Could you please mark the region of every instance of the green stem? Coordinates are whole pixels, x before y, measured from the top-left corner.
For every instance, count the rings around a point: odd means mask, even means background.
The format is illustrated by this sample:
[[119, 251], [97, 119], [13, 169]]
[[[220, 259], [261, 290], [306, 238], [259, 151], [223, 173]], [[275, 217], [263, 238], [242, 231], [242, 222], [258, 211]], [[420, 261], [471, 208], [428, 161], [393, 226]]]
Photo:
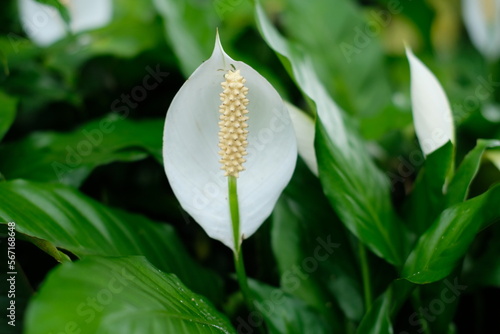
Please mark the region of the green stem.
[[240, 251], [240, 244], [241, 246], [240, 237], [240, 226], [239, 211], [239, 207], [237, 191], [237, 181], [236, 177], [232, 176], [228, 176], [228, 188], [229, 200], [230, 214], [232, 223], [234, 244], [234, 251], [236, 256]]
[[237, 191], [237, 179], [233, 176], [229, 176], [228, 181], [229, 205], [233, 231], [234, 245], [234, 259], [237, 278], [244, 298], [247, 305], [251, 310], [254, 308], [253, 303], [253, 298], [249, 287], [244, 265], [243, 254], [241, 246], [240, 224], [239, 213], [239, 207]]
[[237, 255], [235, 252], [234, 257], [235, 265], [237, 277], [242, 293], [246, 303], [250, 310], [254, 309], [253, 301], [253, 297], [251, 291], [249, 287], [245, 269], [244, 265], [243, 256], [242, 252], [240, 247], [240, 251]]
[[372, 300], [372, 295], [370, 281], [370, 273], [367, 258], [366, 250], [364, 246], [361, 241], [358, 241], [359, 249], [359, 254], [362, 274], [364, 293], [366, 312], [371, 308]]
[[[254, 298], [249, 286], [244, 264], [243, 255], [241, 244], [242, 243], [240, 229], [240, 223], [239, 206], [237, 190], [237, 179], [233, 176], [228, 176], [228, 194], [230, 213], [232, 223], [234, 243], [234, 258], [235, 266], [238, 282], [246, 304], [250, 311], [257, 311], [257, 310], [254, 304]], [[256, 328], [258, 332], [264, 334], [265, 332], [263, 325]]]
[[[422, 301], [420, 295], [421, 290], [419, 285], [413, 292], [411, 296], [411, 300], [414, 308], [417, 312], [422, 308]], [[429, 325], [425, 317], [424, 317], [420, 314], [419, 320], [421, 324], [423, 330], [425, 334], [431, 334], [429, 327]]]

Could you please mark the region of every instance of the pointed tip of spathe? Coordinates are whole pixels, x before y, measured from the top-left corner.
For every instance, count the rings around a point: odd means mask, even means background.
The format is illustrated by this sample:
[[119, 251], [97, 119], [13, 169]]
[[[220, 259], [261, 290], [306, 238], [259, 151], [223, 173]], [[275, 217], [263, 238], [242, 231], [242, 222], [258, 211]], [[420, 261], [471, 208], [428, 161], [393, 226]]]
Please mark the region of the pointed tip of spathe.
[[405, 53], [408, 59], [412, 58], [410, 57], [415, 57], [415, 56], [413, 52], [411, 47], [407, 41], [403, 41], [404, 47], [405, 49]]
[[218, 43], [220, 46], [220, 39], [218, 27], [216, 27], [216, 38], [215, 42], [216, 46]]
[[405, 54], [408, 60], [416, 59], [417, 61], [421, 62], [420, 60], [415, 54], [412, 47], [411, 43], [406, 40], [403, 40], [404, 50], [405, 48]]
[[218, 28], [216, 28], [216, 33], [214, 49], [214, 54], [216, 51], [220, 51], [223, 55], [225, 53], [220, 40], [220, 37]]
[[228, 57], [223, 48], [220, 39], [219, 31], [217, 27], [216, 29], [216, 35], [215, 40], [214, 49], [210, 58], [215, 58], [213, 57], [221, 56], [222, 59], [225, 67], [226, 63], [225, 62], [225, 58]]

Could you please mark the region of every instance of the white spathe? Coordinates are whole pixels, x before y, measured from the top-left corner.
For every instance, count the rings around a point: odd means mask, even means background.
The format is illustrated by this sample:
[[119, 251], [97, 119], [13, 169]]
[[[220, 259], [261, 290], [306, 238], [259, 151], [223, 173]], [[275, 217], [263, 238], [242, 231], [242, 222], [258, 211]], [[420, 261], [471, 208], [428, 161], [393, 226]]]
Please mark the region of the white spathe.
[[[42, 4], [34, 0], [19, 0], [19, 10], [23, 27], [29, 38], [36, 44], [43, 47], [48, 46], [68, 35], [68, 28], [62, 18], [57, 9], [51, 6]], [[69, 28], [72, 33], [78, 33], [87, 30], [95, 29], [104, 26], [111, 21], [112, 13], [112, 0], [68, 0], [60, 2], [67, 6], [71, 19]]]
[[494, 61], [500, 57], [500, 0], [462, 0], [462, 11], [463, 19], [471, 40], [475, 47], [489, 60]]
[[413, 120], [415, 129], [422, 151], [427, 156], [442, 146], [449, 141], [454, 142], [454, 128], [453, 119], [449, 102], [442, 87], [432, 72], [407, 48], [406, 53], [409, 61], [411, 74], [411, 96]]
[[310, 170], [315, 176], [319, 175], [317, 160], [314, 146], [315, 132], [315, 123], [311, 116], [306, 113], [292, 104], [285, 101], [285, 103], [290, 113], [290, 115], [295, 132], [297, 140], [298, 153]]
[[233, 60], [224, 52], [217, 36], [214, 50], [211, 57], [196, 69], [175, 96], [167, 112], [163, 141], [163, 154], [165, 170], [173, 191], [183, 208], [199, 223], [209, 236], [224, 243], [228, 247], [234, 250], [233, 234], [228, 201], [228, 181], [221, 169], [218, 142], [220, 93], [222, 92], [221, 83], [228, 70], [239, 70], [246, 81], [245, 85], [248, 89], [249, 109], [247, 160], [243, 165], [246, 170], [241, 173], [237, 181], [240, 216], [240, 232], [244, 239], [250, 237], [271, 213], [281, 193], [290, 180], [296, 163], [297, 151], [295, 135], [288, 112], [281, 98], [269, 82], [249, 66], [242, 62]]

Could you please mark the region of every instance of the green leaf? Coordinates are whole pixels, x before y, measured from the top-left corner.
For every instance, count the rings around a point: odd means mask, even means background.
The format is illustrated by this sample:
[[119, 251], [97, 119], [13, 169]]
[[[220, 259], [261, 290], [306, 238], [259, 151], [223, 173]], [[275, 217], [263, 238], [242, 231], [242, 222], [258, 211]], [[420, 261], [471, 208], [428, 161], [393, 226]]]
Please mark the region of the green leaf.
[[[271, 334], [299, 334], [306, 333], [311, 334], [330, 333], [334, 332], [325, 319], [315, 310], [299, 299], [279, 289], [254, 280], [250, 280], [249, 285], [256, 298], [255, 305], [260, 314], [265, 321]], [[238, 321], [238, 330], [242, 333], [251, 333], [254, 322], [251, 319]]]
[[325, 193], [345, 226], [377, 255], [394, 265], [401, 265], [406, 253], [405, 244], [406, 234], [402, 225], [397, 219], [393, 211], [390, 200], [388, 183], [385, 175], [378, 170], [366, 151], [364, 143], [353, 136], [346, 138], [349, 142], [342, 143], [342, 139], [338, 141], [338, 129], [323, 127], [333, 125], [334, 117], [327, 116], [321, 119], [321, 115], [318, 119], [315, 143], [321, 180]]
[[163, 0], [152, 0], [157, 10], [162, 17], [164, 22], [165, 32], [179, 61], [183, 74], [187, 77], [204, 61], [208, 58], [213, 48], [216, 29], [220, 23], [211, 2], [206, 2], [210, 4], [206, 9], [204, 5], [195, 6], [193, 2], [189, 1]]
[[[11, 95], [19, 98], [22, 110], [28, 122], [37, 116], [38, 111], [49, 104], [63, 101], [77, 105], [81, 99], [72, 87], [63, 81], [60, 75], [40, 61], [45, 53], [45, 49], [41, 49], [35, 46], [28, 40], [11, 32], [6, 38], [0, 38], [0, 60], [4, 62], [4, 68], [0, 73], [0, 80], [6, 92]], [[20, 123], [23, 123], [23, 116]]]
[[[46, 51], [46, 66], [57, 69], [64, 74], [67, 82], [75, 82], [79, 73], [78, 67], [91, 58], [103, 55], [112, 55], [117, 57], [128, 58], [136, 57], [141, 53], [162, 45], [162, 31], [160, 22], [154, 19], [156, 12], [150, 1], [140, 3], [133, 0], [113, 0], [113, 19], [106, 26], [96, 29], [79, 33], [75, 36], [70, 36], [50, 46]], [[168, 59], [169, 55], [164, 55], [161, 59]], [[87, 43], [81, 41], [92, 41]]]
[[16, 115], [17, 109], [18, 100], [14, 98], [9, 96], [0, 90], [0, 143], [4, 136], [7, 132], [14, 121]]
[[33, 62], [40, 54], [40, 49], [33, 45], [31, 41], [14, 33], [10, 33], [5, 35], [0, 36], [0, 61], [1, 63], [0, 78], [5, 80], [5, 76], [10, 76], [10, 67], [11, 63], [18, 65], [28, 62]]
[[[381, 17], [375, 21], [372, 15], [365, 18], [361, 9], [354, 2], [341, 0], [317, 0], [311, 3], [300, 0], [287, 0], [286, 9], [283, 13], [283, 21], [284, 29], [310, 56], [320, 80], [344, 110], [360, 115], [373, 115], [386, 105], [391, 93], [384, 65], [383, 51], [379, 39], [380, 31], [387, 25]], [[374, 34], [372, 30], [375, 26], [379, 31]]]
[[441, 214], [428, 230], [422, 235], [404, 265], [401, 276], [414, 283], [422, 284], [434, 282], [444, 278], [451, 273], [459, 260], [465, 253], [479, 230], [486, 227], [500, 219], [500, 184], [481, 195], [453, 206], [445, 210]]
[[435, 220], [445, 207], [444, 191], [447, 178], [452, 170], [453, 163], [454, 145], [450, 142], [447, 143], [427, 156], [423, 166], [419, 173], [413, 190], [408, 200], [405, 204], [405, 210], [406, 220], [410, 228], [419, 235], [423, 234]]
[[412, 123], [412, 115], [409, 109], [405, 110], [393, 103], [390, 103], [383, 108], [379, 113], [372, 117], [360, 119], [360, 131], [364, 138], [368, 140], [376, 140], [393, 131], [403, 129]]
[[229, 321], [200, 296], [192, 292], [173, 274], [166, 274], [154, 267], [144, 257], [107, 258], [97, 257], [90, 257], [80, 261], [61, 265], [49, 274], [38, 294], [31, 300], [26, 317], [26, 334], [67, 333], [123, 333], [235, 333]]
[[414, 285], [404, 280], [393, 281], [383, 294], [378, 297], [363, 318], [357, 330], [357, 333], [362, 334], [392, 334], [393, 332], [391, 319], [393, 318], [402, 306], [414, 288]]
[[130, 120], [121, 118], [115, 115], [111, 115], [101, 119], [90, 122], [69, 133], [41, 132], [35, 133], [26, 138], [16, 142], [8, 144], [0, 148], [0, 156], [16, 156], [16, 159], [0, 159], [0, 170], [7, 179], [21, 178], [38, 181], [51, 182], [59, 182], [78, 187], [96, 167], [116, 161], [134, 161], [144, 159], [150, 154], [161, 163], [161, 138], [164, 120]]
[[345, 116], [330, 97], [316, 76], [312, 64], [312, 60], [299, 51], [296, 46], [286, 41], [269, 22], [261, 6], [256, 4], [256, 15], [259, 27], [264, 38], [274, 50], [290, 61], [294, 77], [303, 92], [315, 102], [318, 113], [315, 142], [321, 182], [325, 193], [345, 226], [376, 254], [392, 264], [401, 265], [407, 252], [405, 248], [407, 236], [403, 226], [397, 221], [391, 205], [389, 193], [389, 182], [383, 173], [375, 166], [366, 149], [366, 144], [361, 139], [354, 127], [353, 122]]
[[483, 154], [487, 148], [500, 147], [500, 140], [487, 140], [479, 139], [475, 148], [466, 155], [456, 172], [448, 187], [446, 197], [448, 206], [464, 201], [468, 194], [469, 188], [478, 171]]
[[302, 299], [325, 315], [333, 324], [338, 326], [341, 322], [340, 309], [351, 321], [358, 321], [362, 318], [363, 306], [362, 290], [358, 273], [356, 258], [346, 231], [333, 211], [322, 191], [320, 182], [308, 169], [301, 160], [299, 160], [293, 177], [277, 204], [272, 217], [272, 248], [279, 268], [281, 279], [281, 286], [283, 290]]
[[62, 1], [58, 0], [35, 0], [38, 2], [42, 4], [44, 4], [54, 8], [57, 9], [57, 10], [66, 24], [69, 24], [71, 20], [71, 16], [68, 9], [65, 5], [63, 5]]
[[[178, 275], [181, 280], [193, 290], [215, 300], [221, 295], [221, 283], [217, 276], [197, 264], [188, 254], [171, 226], [154, 222], [142, 216], [107, 207], [100, 203], [83, 195], [78, 191], [63, 185], [47, 184], [18, 180], [0, 183], [0, 221], [15, 221], [17, 233], [41, 240], [44, 250], [58, 248], [68, 251], [81, 258], [92, 255], [111, 256], [142, 255], [161, 270]], [[41, 247], [39, 243], [34, 242], [37, 246]], [[53, 250], [49, 254], [54, 256]]]

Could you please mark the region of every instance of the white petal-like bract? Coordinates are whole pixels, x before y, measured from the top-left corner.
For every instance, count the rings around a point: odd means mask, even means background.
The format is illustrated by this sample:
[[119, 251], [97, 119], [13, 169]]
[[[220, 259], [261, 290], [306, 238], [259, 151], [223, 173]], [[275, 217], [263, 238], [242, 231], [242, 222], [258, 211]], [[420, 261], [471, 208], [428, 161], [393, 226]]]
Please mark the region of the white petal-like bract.
[[314, 146], [315, 132], [315, 128], [314, 119], [292, 104], [285, 101], [285, 104], [288, 108], [297, 139], [297, 146], [299, 154], [313, 174], [317, 177], [319, 174], [317, 160]]
[[221, 169], [218, 142], [221, 83], [229, 70], [238, 70], [246, 80], [245, 86], [249, 89], [248, 96], [248, 142], [245, 171], [241, 172], [237, 180], [240, 215], [240, 232], [244, 239], [250, 237], [271, 213], [281, 193], [289, 181], [293, 172], [297, 156], [296, 139], [288, 112], [281, 98], [269, 82], [249, 66], [242, 62], [231, 59], [223, 50], [218, 37], [211, 57], [196, 69], [175, 96], [167, 112], [163, 141], [163, 153], [165, 170], [174, 193], [182, 206], [203, 228], [209, 236], [222, 242], [234, 251], [234, 246], [228, 199], [228, 181]]
[[454, 142], [454, 130], [453, 119], [449, 103], [445, 93], [442, 87], [432, 72], [414, 55], [410, 49], [406, 49], [406, 53], [409, 61], [411, 74], [411, 94], [413, 121], [415, 129], [422, 151], [426, 156], [442, 146], [449, 141]]
[[500, 0], [462, 0], [462, 11], [464, 22], [472, 42], [477, 49], [487, 58], [493, 61], [500, 57]]
[[[51, 6], [42, 4], [34, 0], [19, 0], [19, 11], [23, 28], [30, 39], [36, 44], [43, 47], [48, 46], [61, 39], [67, 35], [67, 28], [57, 9]], [[112, 0], [66, 0], [67, 5], [71, 19], [69, 29], [74, 33], [80, 32], [101, 27], [105, 25], [111, 20], [112, 14]]]

